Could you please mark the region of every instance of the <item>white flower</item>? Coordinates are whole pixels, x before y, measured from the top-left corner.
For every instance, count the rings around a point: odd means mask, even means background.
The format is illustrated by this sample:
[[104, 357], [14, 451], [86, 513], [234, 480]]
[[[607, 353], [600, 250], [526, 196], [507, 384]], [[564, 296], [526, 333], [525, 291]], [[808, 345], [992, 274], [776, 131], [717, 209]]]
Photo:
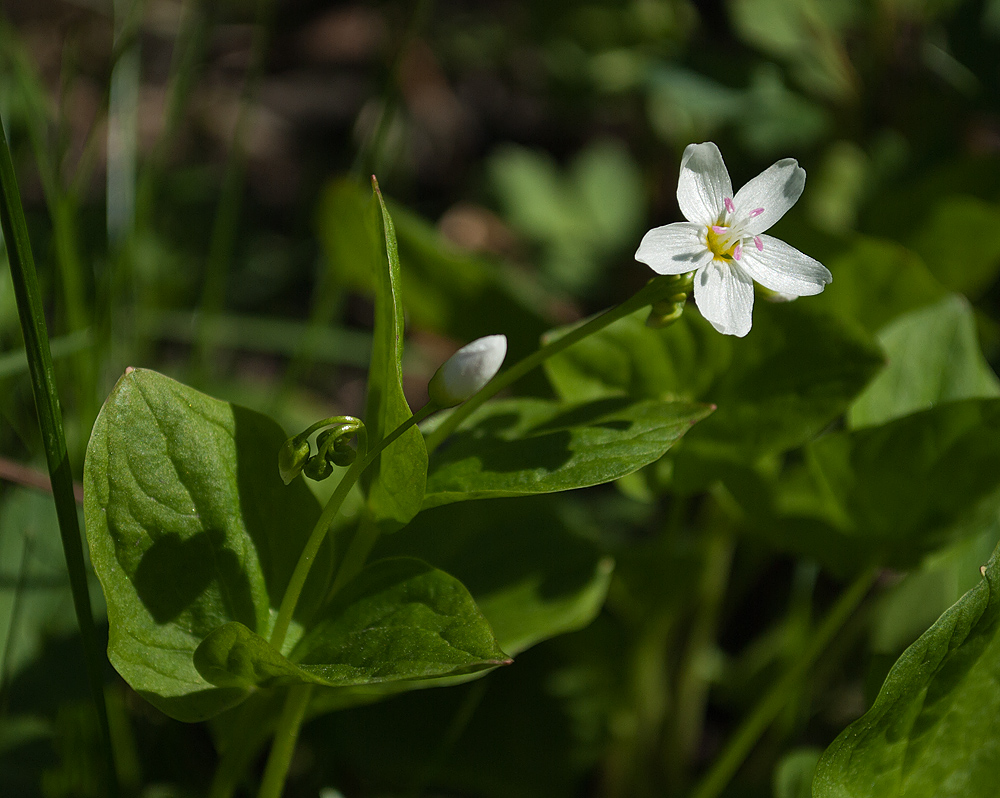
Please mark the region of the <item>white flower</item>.
[[651, 229], [643, 238], [634, 258], [661, 274], [679, 274], [694, 271], [694, 295], [699, 311], [719, 332], [744, 337], [752, 325], [753, 281], [788, 298], [818, 294], [833, 279], [829, 271], [820, 263], [778, 239], [763, 234], [791, 208], [804, 190], [805, 172], [793, 158], [780, 160], [733, 194], [730, 177], [717, 146], [711, 142], [688, 145], [682, 157], [677, 194], [680, 209], [687, 221]]
[[464, 402], [480, 390], [496, 375], [504, 360], [507, 348], [507, 338], [503, 335], [490, 335], [473, 341], [460, 349], [439, 368], [428, 385], [428, 392], [431, 400], [438, 408], [448, 408]]

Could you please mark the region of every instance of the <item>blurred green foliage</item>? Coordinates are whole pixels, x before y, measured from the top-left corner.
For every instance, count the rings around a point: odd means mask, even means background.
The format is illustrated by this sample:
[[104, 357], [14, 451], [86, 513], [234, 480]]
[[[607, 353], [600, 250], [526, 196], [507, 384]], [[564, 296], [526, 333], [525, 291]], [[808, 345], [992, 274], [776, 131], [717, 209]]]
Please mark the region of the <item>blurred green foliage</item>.
[[[680, 154], [689, 142], [718, 142], [738, 186], [780, 157], [796, 157], [810, 174], [804, 196], [775, 234], [826, 264], [835, 278], [823, 294], [783, 306], [758, 299], [753, 332], [740, 342], [713, 334], [690, 304], [676, 326], [655, 332], [636, 314], [569, 350], [516, 388], [512, 402], [677, 399], [719, 406], [667, 455], [608, 488], [434, 507], [379, 545], [380, 554], [417, 554], [464, 582], [515, 663], [475, 683], [392, 698], [358, 692], [307, 725], [287, 794], [529, 796], [691, 794], [756, 704], [799, 658], [851, 573], [878, 568], [873, 594], [798, 684], [734, 777], [729, 795], [804, 797], [820, 753], [844, 731], [873, 742], [855, 753], [844, 736], [821, 760], [816, 795], [863, 795], [871, 772], [898, 773], [912, 795], [947, 794], [937, 773], [969, 759], [962, 795], [992, 797], [996, 734], [950, 723], [994, 715], [993, 601], [979, 570], [998, 542], [997, 368], [1000, 363], [1000, 73], [1000, 3], [995, 0], [562, 0], [546, 3], [274, 3], [265, 23], [248, 4], [188, 1], [91, 5], [8, 3], [0, 29], [0, 107], [18, 165], [48, 316], [76, 476], [99, 408], [126, 365], [154, 367], [214, 396], [272, 414], [290, 431], [333, 413], [362, 413], [376, 289], [363, 244], [369, 172], [378, 173], [399, 242], [403, 401], [418, 407], [433, 369], [462, 342], [503, 331], [517, 359], [542, 337], [632, 294], [650, 275], [630, 258], [644, 229], [680, 219], [674, 196]], [[0, 270], [0, 462], [0, 525], [0, 770], [8, 788], [28, 797], [97, 794], [88, 763], [93, 736], [51, 506], [25, 475], [43, 464], [7, 270]], [[128, 795], [203, 795], [234, 718], [206, 727], [177, 724], [144, 703], [108, 670], [119, 759]], [[259, 774], [251, 751], [240, 789], [251, 795]], [[917, 654], [941, 662], [925, 679]]]

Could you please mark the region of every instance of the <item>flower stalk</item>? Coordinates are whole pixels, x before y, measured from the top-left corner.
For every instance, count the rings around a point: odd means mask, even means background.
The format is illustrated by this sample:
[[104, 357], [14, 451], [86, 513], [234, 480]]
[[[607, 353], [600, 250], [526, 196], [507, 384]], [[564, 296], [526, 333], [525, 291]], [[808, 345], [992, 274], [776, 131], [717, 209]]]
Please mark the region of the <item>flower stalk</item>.
[[546, 343], [533, 353], [499, 374], [474, 395], [458, 407], [432, 431], [424, 437], [428, 452], [433, 452], [461, 423], [490, 398], [519, 379], [552, 356], [620, 319], [646, 306], [658, 307], [658, 303], [669, 302], [670, 309], [661, 326], [666, 326], [678, 319], [682, 313], [684, 298], [691, 288], [691, 278], [686, 274], [654, 278], [630, 298], [575, 328], [563, 335]]

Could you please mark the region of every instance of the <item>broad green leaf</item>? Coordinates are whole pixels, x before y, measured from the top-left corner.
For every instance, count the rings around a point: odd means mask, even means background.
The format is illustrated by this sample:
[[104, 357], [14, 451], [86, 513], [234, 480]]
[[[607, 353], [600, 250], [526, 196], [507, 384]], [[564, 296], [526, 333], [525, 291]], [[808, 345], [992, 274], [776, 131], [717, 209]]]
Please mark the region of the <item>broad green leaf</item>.
[[875, 333], [901, 314], [937, 301], [947, 295], [947, 290], [930, 272], [919, 256], [896, 242], [857, 235], [852, 241], [850, 247], [827, 262], [834, 279], [821, 294], [806, 300], [814, 307], [844, 319], [852, 319], [870, 333]]
[[476, 412], [456, 431], [448, 445], [436, 452], [429, 473], [424, 508], [472, 499], [547, 493], [597, 485], [622, 477], [661, 457], [690, 427], [711, 413], [712, 407], [685, 402], [646, 401], [636, 402], [614, 398], [576, 405], [528, 398], [493, 401]]
[[264, 639], [236, 621], [218, 628], [202, 643], [195, 655], [195, 663], [203, 677], [221, 686], [246, 687], [296, 683], [308, 683], [335, 687], [430, 678], [482, 670], [511, 662], [499, 647], [489, 626], [465, 587], [455, 578], [414, 558], [391, 558], [371, 563], [336, 596], [286, 658]]
[[1000, 268], [1000, 206], [969, 196], [953, 195], [936, 202], [928, 218], [913, 241], [913, 249], [922, 256], [931, 272], [947, 287], [975, 298], [981, 295], [994, 281]]
[[[381, 537], [373, 557], [415, 556], [461, 580], [494, 631], [500, 649], [514, 656], [542, 641], [584, 627], [596, 617], [604, 603], [612, 573], [612, 561], [597, 546], [582, 537], [565, 516], [565, 506], [558, 496], [544, 496], [452, 504], [420, 513], [402, 534]], [[316, 692], [308, 710], [311, 716], [379, 700], [401, 692], [467, 681], [476, 674], [380, 684]], [[683, 574], [670, 582], [683, 584]], [[280, 704], [273, 707], [274, 718], [280, 711]], [[662, 568], [655, 579], [663, 581]]]
[[986, 398], [1000, 395], [1000, 382], [981, 354], [972, 311], [967, 301], [959, 295], [952, 294], [934, 304], [901, 316], [881, 330], [878, 337], [888, 357], [887, 366], [854, 402], [848, 413], [848, 423], [855, 428], [877, 425], [901, 416], [948, 401], [972, 398]]
[[406, 534], [382, 539], [376, 555], [409, 555], [421, 558], [461, 580], [492, 627], [503, 650], [513, 656], [543, 640], [589, 624], [603, 604], [611, 578], [613, 562], [592, 543], [573, 531], [551, 495], [514, 500], [508, 499], [447, 505], [420, 514], [407, 529]]
[[632, 396], [636, 398], [681, 398], [714, 403], [718, 410], [696, 426], [670, 456], [675, 460], [674, 486], [685, 492], [699, 490], [718, 477], [720, 468], [750, 464], [759, 457], [788, 450], [807, 442], [840, 414], [882, 364], [882, 357], [872, 342], [833, 319], [790, 304], [777, 305], [761, 301], [754, 310], [754, 328], [744, 340], [720, 336], [689, 307], [680, 321], [662, 331], [646, 328], [642, 314], [633, 314], [550, 359], [546, 369], [560, 396]]
[[878, 796], [991, 798], [996, 795], [1000, 760], [1000, 738], [995, 731], [1000, 709], [1000, 557], [996, 551], [984, 570], [982, 580], [949, 610], [902, 655], [891, 670], [871, 710], [849, 726], [823, 754], [813, 785], [814, 798], [866, 798]]
[[717, 469], [750, 464], [760, 458], [790, 450], [814, 438], [846, 409], [850, 401], [884, 363], [881, 355], [867, 337], [856, 333], [832, 317], [816, 314], [801, 304], [773, 304], [762, 302], [754, 311], [754, 327], [749, 336], [733, 342], [731, 366], [720, 373], [710, 389], [698, 399], [716, 404], [719, 410], [696, 427], [674, 454], [674, 487], [684, 492], [701, 490], [719, 476]]
[[881, 426], [828, 434], [806, 448], [808, 470], [797, 470], [769, 485], [765, 480], [735, 491], [758, 532], [773, 544], [817, 558], [836, 570], [849, 571], [872, 564], [904, 568], [914, 567], [928, 553], [982, 532], [985, 521], [1000, 510], [1000, 400], [969, 400], [952, 402], [898, 419]]
[[[253, 411], [211, 398], [155, 372], [134, 369], [123, 376], [101, 410], [90, 440], [84, 472], [86, 529], [93, 565], [103, 587], [108, 607], [110, 661], [134, 689], [170, 716], [191, 722], [209, 717], [243, 700], [244, 690], [214, 687], [200, 676], [191, 659], [200, 642], [216, 628], [233, 620], [266, 637], [298, 556], [320, 512], [316, 499], [301, 480], [284, 487], [277, 470], [276, 455], [286, 436], [276, 423]], [[319, 607], [332, 567], [329, 545], [320, 551], [292, 622], [288, 645], [302, 635], [302, 624]]]
[[[384, 231], [385, 250], [377, 260], [374, 337], [372, 355], [368, 378], [368, 394], [365, 420], [367, 428], [369, 447], [373, 447], [412, 415], [404, 395], [402, 380], [403, 305], [399, 294], [400, 266], [393, 224], [376, 185], [371, 208], [373, 223]], [[409, 522], [420, 509], [424, 494], [427, 471], [427, 454], [422, 435], [415, 425], [386, 448], [370, 468], [369, 503], [376, 521], [387, 531], [397, 529]]]

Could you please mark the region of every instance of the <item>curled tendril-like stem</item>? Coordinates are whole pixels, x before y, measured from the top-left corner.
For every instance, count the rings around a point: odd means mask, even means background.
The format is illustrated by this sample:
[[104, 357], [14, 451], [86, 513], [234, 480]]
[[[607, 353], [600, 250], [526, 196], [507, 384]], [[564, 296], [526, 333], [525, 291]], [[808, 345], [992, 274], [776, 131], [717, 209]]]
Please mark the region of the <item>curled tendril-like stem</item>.
[[[350, 416], [336, 416], [317, 422], [301, 433], [287, 440], [279, 453], [279, 471], [283, 480], [287, 484], [301, 473], [310, 478], [317, 481], [327, 478], [333, 473], [333, 466], [348, 467], [356, 458], [356, 452], [349, 442], [364, 425], [361, 420]], [[323, 427], [329, 427], [318, 434], [316, 443], [317, 453], [312, 455], [309, 438], [312, 434]]]

